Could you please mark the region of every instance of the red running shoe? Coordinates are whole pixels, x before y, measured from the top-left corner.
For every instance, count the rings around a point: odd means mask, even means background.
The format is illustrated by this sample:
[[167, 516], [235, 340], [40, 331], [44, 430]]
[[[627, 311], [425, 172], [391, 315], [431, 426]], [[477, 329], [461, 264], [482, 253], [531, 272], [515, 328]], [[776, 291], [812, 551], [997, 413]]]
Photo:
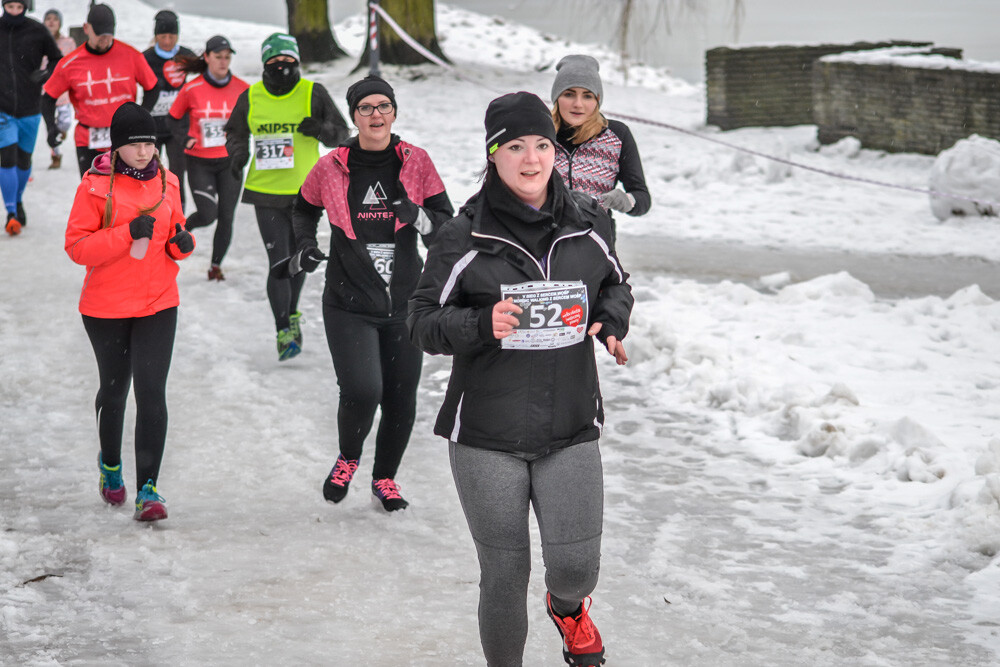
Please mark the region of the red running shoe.
[[604, 648], [600, 634], [588, 614], [591, 598], [587, 597], [576, 616], [561, 617], [553, 611], [551, 605], [551, 595], [546, 592], [546, 611], [555, 624], [563, 639], [563, 655], [566, 662], [573, 667], [597, 667], [605, 663], [604, 654]]
[[13, 236], [20, 234], [23, 226], [21, 222], [17, 218], [16, 213], [8, 213], [7, 220], [5, 227], [5, 231], [10, 235]]

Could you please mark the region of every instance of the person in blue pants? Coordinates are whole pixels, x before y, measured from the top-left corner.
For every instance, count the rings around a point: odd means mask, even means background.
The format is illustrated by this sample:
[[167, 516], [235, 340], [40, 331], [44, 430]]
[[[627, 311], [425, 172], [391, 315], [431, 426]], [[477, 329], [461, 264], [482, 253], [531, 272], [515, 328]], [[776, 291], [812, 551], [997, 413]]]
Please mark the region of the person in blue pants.
[[[60, 51], [48, 30], [43, 24], [26, 16], [26, 12], [32, 9], [32, 0], [2, 0], [3, 13], [0, 17], [0, 186], [7, 215], [4, 230], [11, 235], [19, 234], [27, 221], [21, 199], [31, 174], [31, 159], [41, 118], [40, 113], [41, 86], [62, 56]], [[47, 56], [47, 69], [41, 69], [41, 64]]]

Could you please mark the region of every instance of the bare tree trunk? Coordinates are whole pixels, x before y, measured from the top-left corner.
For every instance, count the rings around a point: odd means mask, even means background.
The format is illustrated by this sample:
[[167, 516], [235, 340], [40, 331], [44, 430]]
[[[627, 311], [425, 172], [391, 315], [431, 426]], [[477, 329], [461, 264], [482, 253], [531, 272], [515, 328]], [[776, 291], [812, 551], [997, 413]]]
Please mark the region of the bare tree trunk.
[[288, 15], [289, 33], [298, 40], [301, 63], [327, 62], [348, 55], [336, 42], [329, 19], [328, 8], [328, 0], [286, 0]]
[[[450, 62], [441, 50], [437, 40], [435, 20], [435, 0], [381, 0], [379, 4], [396, 22], [403, 30], [428, 51], [445, 61]], [[429, 62], [429, 60], [405, 43], [399, 35], [380, 16], [378, 46], [380, 63], [407, 65], [415, 65]], [[370, 64], [370, 42], [366, 38], [365, 49], [360, 58], [357, 70]]]

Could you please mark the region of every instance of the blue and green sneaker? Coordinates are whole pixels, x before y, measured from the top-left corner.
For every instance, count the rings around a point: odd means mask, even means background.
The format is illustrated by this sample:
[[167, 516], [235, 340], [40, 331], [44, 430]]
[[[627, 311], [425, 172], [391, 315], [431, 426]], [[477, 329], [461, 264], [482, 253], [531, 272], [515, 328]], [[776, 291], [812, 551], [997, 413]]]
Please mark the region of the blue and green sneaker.
[[140, 521], [154, 521], [167, 518], [167, 511], [164, 498], [158, 494], [152, 480], [148, 480], [136, 496], [134, 519]]
[[290, 315], [289, 320], [289, 329], [292, 333], [295, 341], [301, 350], [303, 341], [301, 326], [302, 313], [299, 310]]
[[110, 467], [103, 464], [102, 456], [99, 451], [98, 461], [100, 474], [100, 494], [106, 503], [116, 506], [121, 505], [125, 502], [126, 494], [122, 474], [122, 467], [121, 463], [114, 467]]
[[277, 336], [277, 349], [279, 357], [279, 361], [284, 361], [292, 358], [301, 352], [301, 348], [295, 340], [293, 332], [288, 328], [278, 331]]

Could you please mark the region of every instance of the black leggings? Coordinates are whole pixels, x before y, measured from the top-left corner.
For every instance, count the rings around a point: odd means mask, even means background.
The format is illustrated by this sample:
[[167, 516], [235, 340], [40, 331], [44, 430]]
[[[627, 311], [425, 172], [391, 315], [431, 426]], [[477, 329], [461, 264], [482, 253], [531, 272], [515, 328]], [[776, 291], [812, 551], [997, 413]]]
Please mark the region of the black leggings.
[[0, 167], [5, 168], [13, 167], [25, 170], [31, 168], [32, 160], [32, 154], [25, 151], [18, 146], [18, 144], [14, 143], [0, 149]]
[[78, 163], [81, 179], [91, 167], [94, 159], [103, 152], [106, 152], [103, 150], [99, 150], [91, 149], [85, 146], [77, 146], [76, 149]]
[[[260, 232], [268, 257], [268, 265], [272, 266], [279, 261], [290, 256], [295, 248], [295, 243], [291, 220], [293, 208], [274, 208], [255, 205], [255, 211]], [[298, 301], [305, 280], [306, 272], [301, 272], [291, 279], [273, 278], [268, 271], [266, 287], [268, 299], [275, 321], [276, 329], [280, 331], [289, 327], [289, 316], [298, 310]]]
[[340, 391], [338, 415], [339, 452], [347, 459], [357, 459], [361, 457], [364, 440], [372, 428], [376, 408], [381, 407], [381, 420], [378, 428], [373, 469], [373, 479], [395, 478], [399, 466], [410, 437], [415, 417], [416, 399], [422, 364], [422, 352], [410, 342], [404, 317], [391, 318], [362, 315], [324, 305], [323, 311], [326, 333]]
[[207, 159], [188, 156], [187, 167], [188, 181], [197, 210], [187, 218], [186, 227], [189, 231], [209, 225], [218, 218], [218, 223], [214, 234], [211, 264], [220, 266], [232, 239], [233, 221], [242, 183], [230, 173], [230, 161], [228, 157], [223, 158]]
[[98, 364], [100, 385], [95, 402], [102, 459], [107, 466], [120, 464], [125, 411], [130, 386], [134, 378], [136, 407], [135, 446], [137, 491], [149, 480], [156, 484], [164, 448], [167, 427], [166, 382], [172, 355], [177, 319], [177, 307], [172, 307], [147, 317], [106, 319], [83, 315], [83, 323], [92, 344]]
[[[184, 152], [184, 146], [183, 142], [178, 140], [171, 135], [165, 137], [161, 135], [157, 140], [157, 147], [161, 157], [165, 154], [169, 165], [169, 170], [177, 176], [180, 188], [180, 195], [182, 207], [182, 212], [186, 204], [186, 195], [184, 187], [184, 182], [186, 166], [190, 158]], [[165, 163], [164, 168], [168, 168]]]

